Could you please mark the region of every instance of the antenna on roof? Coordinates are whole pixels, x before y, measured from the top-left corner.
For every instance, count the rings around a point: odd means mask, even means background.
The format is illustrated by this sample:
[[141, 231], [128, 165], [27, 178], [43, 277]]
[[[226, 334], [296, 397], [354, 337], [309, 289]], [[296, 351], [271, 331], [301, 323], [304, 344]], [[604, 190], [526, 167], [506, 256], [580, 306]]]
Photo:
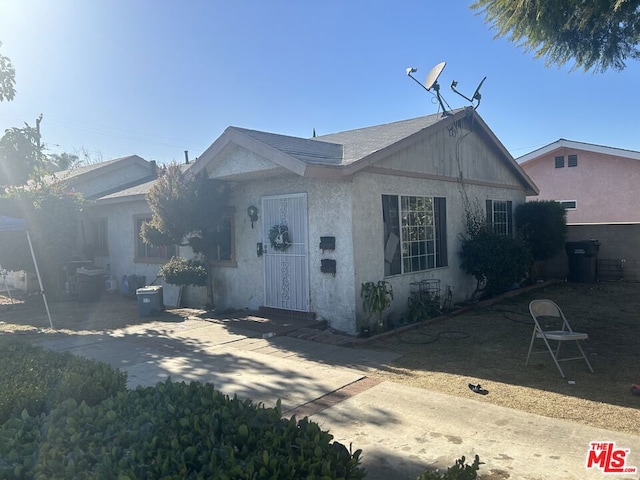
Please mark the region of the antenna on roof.
[[480, 89], [487, 77], [485, 76], [480, 82], [471, 98], [467, 97], [454, 88], [457, 86], [457, 81], [452, 81], [451, 85], [451, 89], [456, 93], [467, 100], [473, 105], [473, 102], [477, 100], [477, 104], [474, 106], [474, 110], [477, 109], [481, 101]]
[[410, 67], [406, 69], [407, 75], [413, 79], [417, 83], [426, 90], [430, 92], [433, 90], [444, 115], [450, 115], [445, 106], [446, 103], [440, 94], [440, 86], [437, 81], [440, 75], [446, 66], [446, 62], [441, 62], [431, 69], [427, 75], [424, 85], [410, 74], [417, 72], [417, 68]]

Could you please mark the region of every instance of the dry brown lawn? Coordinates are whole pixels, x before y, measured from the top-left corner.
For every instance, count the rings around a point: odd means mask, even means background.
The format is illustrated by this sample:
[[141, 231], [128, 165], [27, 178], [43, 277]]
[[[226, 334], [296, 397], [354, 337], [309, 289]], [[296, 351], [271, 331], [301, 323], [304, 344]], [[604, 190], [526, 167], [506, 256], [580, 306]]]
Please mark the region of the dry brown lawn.
[[[640, 283], [567, 284], [561, 283], [522, 293], [490, 305], [477, 307], [473, 310], [366, 343], [364, 347], [400, 352], [402, 356], [390, 369], [374, 374], [380, 378], [538, 414], [632, 434], [640, 434], [640, 396], [631, 395], [631, 383], [640, 383]], [[584, 346], [596, 373], [590, 373], [582, 360], [562, 363], [567, 379], [561, 378], [549, 355], [537, 355], [528, 368], [524, 364], [533, 328], [527, 305], [534, 298], [550, 298], [560, 305], [575, 330], [589, 332], [590, 338]], [[51, 310], [55, 329], [77, 334], [105, 331], [156, 320], [175, 321], [204, 314], [202, 310], [174, 309], [149, 317], [139, 317], [136, 299], [125, 299], [113, 293], [95, 303], [51, 302]], [[0, 296], [0, 336], [39, 335], [48, 331], [49, 325], [40, 296], [10, 304], [7, 298]], [[469, 391], [468, 383], [480, 383], [490, 394], [482, 396]]]
[[[480, 306], [463, 314], [419, 326], [370, 343], [368, 347], [401, 353], [402, 357], [389, 369], [375, 374], [380, 378], [453, 395], [461, 396], [546, 416], [578, 422], [596, 427], [640, 435], [640, 397], [631, 394], [631, 383], [640, 384], [640, 283], [614, 283], [580, 284], [560, 283], [522, 293], [487, 306]], [[535, 298], [549, 298], [561, 307], [574, 330], [587, 332], [591, 338], [582, 344], [596, 373], [591, 373], [583, 360], [560, 363], [567, 377], [561, 377], [550, 355], [536, 355], [529, 366], [524, 366], [534, 324], [528, 312], [528, 303]], [[468, 383], [479, 384], [490, 393], [484, 396], [471, 392]], [[544, 347], [540, 340], [536, 347]]]

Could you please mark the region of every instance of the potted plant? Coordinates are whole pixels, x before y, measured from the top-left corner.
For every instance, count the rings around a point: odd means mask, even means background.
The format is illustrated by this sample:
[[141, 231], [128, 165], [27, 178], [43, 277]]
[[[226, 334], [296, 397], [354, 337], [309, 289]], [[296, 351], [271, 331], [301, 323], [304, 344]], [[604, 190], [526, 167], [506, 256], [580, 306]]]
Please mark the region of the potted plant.
[[368, 321], [372, 315], [378, 315], [378, 326], [383, 327], [382, 312], [389, 307], [393, 298], [393, 290], [391, 285], [388, 281], [381, 280], [376, 283], [370, 282], [362, 283], [360, 296], [363, 300], [363, 308], [368, 314]]

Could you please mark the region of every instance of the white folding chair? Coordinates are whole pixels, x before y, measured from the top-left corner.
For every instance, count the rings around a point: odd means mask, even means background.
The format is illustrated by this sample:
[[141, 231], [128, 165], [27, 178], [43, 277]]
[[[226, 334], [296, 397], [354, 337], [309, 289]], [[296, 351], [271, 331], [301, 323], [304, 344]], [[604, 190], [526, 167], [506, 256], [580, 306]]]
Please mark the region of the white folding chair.
[[[558, 362], [564, 361], [584, 359], [592, 374], [594, 371], [579, 342], [588, 339], [588, 334], [573, 331], [570, 326], [559, 306], [550, 300], [532, 300], [529, 305], [529, 310], [534, 320], [534, 328], [530, 344], [529, 351], [525, 365], [529, 365], [529, 359], [532, 354], [545, 353], [549, 353], [552, 357], [563, 379], [565, 375]], [[574, 342], [582, 355], [580, 356], [565, 358], [559, 358], [560, 348], [563, 342]], [[544, 340], [547, 350], [532, 352], [533, 346], [536, 338]], [[561, 329], [545, 329], [549, 326], [546, 322], [543, 329], [543, 322], [545, 319], [548, 323], [551, 319], [555, 325], [550, 328], [559, 327], [562, 322]], [[550, 341], [558, 341], [555, 351], [551, 346]]]

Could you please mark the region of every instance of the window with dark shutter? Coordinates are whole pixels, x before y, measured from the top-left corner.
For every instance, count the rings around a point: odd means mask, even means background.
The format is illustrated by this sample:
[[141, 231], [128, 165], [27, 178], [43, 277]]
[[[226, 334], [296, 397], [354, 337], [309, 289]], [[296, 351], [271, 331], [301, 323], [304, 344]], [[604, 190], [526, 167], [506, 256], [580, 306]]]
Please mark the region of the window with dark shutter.
[[568, 155], [568, 167], [576, 167], [578, 164], [578, 158], [576, 154], [572, 154], [574, 155]]
[[384, 242], [383, 248], [385, 267], [385, 276], [427, 270], [448, 265], [447, 252], [446, 225], [446, 199], [438, 197], [402, 196], [394, 195], [382, 195]]
[[555, 159], [555, 168], [563, 168], [564, 166], [564, 156], [556, 156]]

